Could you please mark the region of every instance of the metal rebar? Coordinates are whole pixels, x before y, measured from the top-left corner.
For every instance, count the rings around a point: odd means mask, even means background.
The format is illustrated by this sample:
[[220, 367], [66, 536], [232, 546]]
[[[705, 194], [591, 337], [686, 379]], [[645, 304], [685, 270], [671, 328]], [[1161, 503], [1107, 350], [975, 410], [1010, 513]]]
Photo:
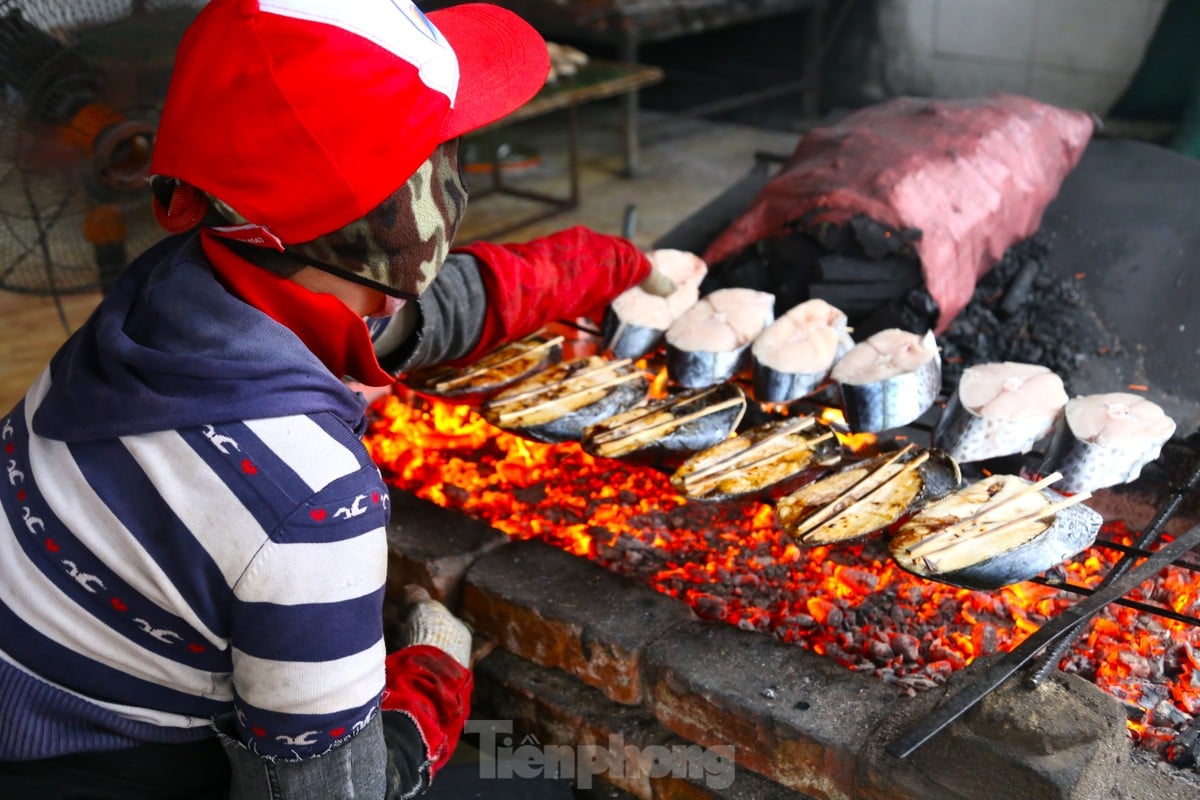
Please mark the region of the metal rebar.
[[[1129, 608], [1147, 614], [1157, 615], [1164, 618], [1173, 620], [1192, 627], [1200, 627], [1200, 618], [1175, 611], [1171, 609], [1156, 605], [1122, 598], [1114, 601], [1113, 604]], [[1057, 583], [1036, 577], [1032, 582], [1058, 590], [1086, 596], [1093, 594], [1097, 590], [1072, 584]]]
[[1173, 560], [1200, 544], [1200, 524], [1161, 548], [1143, 562], [1062, 612], [1030, 636], [1015, 649], [1004, 655], [965, 684], [917, 725], [894, 740], [885, 748], [888, 753], [899, 758], [905, 758], [927, 741], [965, 713], [1046, 648], [1114, 601], [1152, 577]]
[[[1181, 484], [1172, 488], [1167, 499], [1152, 519], [1134, 539], [1133, 548], [1144, 551], [1150, 544], [1157, 540], [1163, 529], [1174, 515], [1185, 498], [1200, 485], [1200, 459], [1196, 459], [1189, 473]], [[1024, 678], [1023, 683], [1027, 688], [1034, 688], [1041, 684], [1057, 667], [1082, 631], [1082, 624], [1077, 624], [1043, 654], [1038, 659]], [[1125, 574], [1141, 556], [1127, 551], [1113, 566], [1102, 580], [1097, 590], [1102, 589]]]

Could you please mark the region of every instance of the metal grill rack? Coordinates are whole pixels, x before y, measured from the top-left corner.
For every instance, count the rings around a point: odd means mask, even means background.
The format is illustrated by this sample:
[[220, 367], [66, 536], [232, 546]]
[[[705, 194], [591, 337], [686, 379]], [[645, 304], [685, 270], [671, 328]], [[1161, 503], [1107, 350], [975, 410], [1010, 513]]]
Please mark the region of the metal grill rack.
[[[1095, 589], [1042, 575], [1032, 582], [1083, 597], [972, 679], [960, 685], [955, 693], [920, 723], [894, 740], [886, 749], [893, 756], [905, 758], [977, 704], [1016, 672], [1028, 668], [1021, 682], [1032, 689], [1054, 671], [1087, 622], [1111, 603], [1200, 628], [1200, 617], [1176, 611], [1171, 607], [1128, 599], [1126, 595], [1170, 565], [1200, 574], [1200, 558], [1194, 551], [1200, 544], [1200, 524], [1166, 543], [1161, 542], [1165, 529], [1200, 487], [1200, 454], [1192, 442], [1176, 440], [1167, 444], [1158, 460], [1146, 467], [1138, 483], [1154, 497], [1161, 497], [1153, 518], [1137, 533], [1131, 546], [1100, 536], [1092, 546], [1121, 554]], [[934, 422], [941, 409], [936, 408], [912, 425], [909, 438], [931, 437]], [[1033, 451], [1007, 463], [1013, 469], [1037, 471], [1045, 454]]]
[[[1169, 565], [1200, 574], [1200, 553], [1192, 553], [1200, 544], [1200, 524], [1167, 543], [1161, 542], [1165, 530], [1191, 497], [1200, 495], [1200, 450], [1192, 440], [1169, 441], [1156, 461], [1146, 466], [1136, 484], [1152, 497], [1161, 498], [1154, 515], [1128, 546], [1101, 535], [1092, 545], [1121, 555], [1096, 588], [1089, 588], [1044, 574], [1032, 582], [1082, 597], [982, 672], [960, 685], [960, 689], [917, 726], [894, 740], [886, 750], [903, 759], [950, 724], [1018, 671], [1029, 666], [1022, 683], [1031, 689], [1053, 673], [1085, 623], [1111, 603], [1200, 628], [1200, 617], [1176, 611], [1169, 607], [1124, 597]], [[836, 388], [829, 384], [817, 393], [788, 404], [785, 409], [751, 402], [739, 428], [746, 429], [782, 415], [821, 414], [830, 410], [843, 411]], [[986, 471], [1011, 474], [1040, 472], [1046, 453], [1037, 450], [1017, 456], [962, 466], [965, 480], [982, 478]], [[934, 427], [945, 406], [944, 398], [912, 424], [880, 434], [881, 441], [931, 442]], [[585, 337], [598, 337], [602, 334], [588, 326], [568, 323], [562, 327]], [[853, 432], [835, 421], [831, 426], [843, 433]], [[649, 363], [652, 372], [660, 365]]]

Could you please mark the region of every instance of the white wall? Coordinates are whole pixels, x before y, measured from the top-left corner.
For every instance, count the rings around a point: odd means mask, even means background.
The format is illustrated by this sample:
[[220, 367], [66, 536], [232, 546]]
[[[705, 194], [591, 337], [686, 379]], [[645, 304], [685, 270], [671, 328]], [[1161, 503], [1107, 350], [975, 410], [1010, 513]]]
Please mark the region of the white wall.
[[883, 75], [888, 93], [948, 97], [970, 96], [1002, 91], [1030, 96], [1053, 104], [1102, 113], [1120, 96], [1136, 69], [1167, 0], [879, 0], [879, 19], [883, 50]]

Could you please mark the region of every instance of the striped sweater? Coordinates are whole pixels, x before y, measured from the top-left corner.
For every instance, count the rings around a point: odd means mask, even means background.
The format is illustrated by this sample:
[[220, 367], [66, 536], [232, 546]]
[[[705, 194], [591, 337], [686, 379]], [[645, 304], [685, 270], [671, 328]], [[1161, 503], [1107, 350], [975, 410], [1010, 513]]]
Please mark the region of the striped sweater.
[[212, 716], [233, 709], [245, 741], [261, 755], [291, 759], [316, 755], [359, 730], [376, 710], [385, 679], [381, 608], [386, 566], [387, 492], [360, 441], [365, 405], [285, 328], [228, 294], [215, 280], [194, 237], [169, 238], [133, 263], [87, 323], [69, 340], [19, 405], [0, 420], [0, 445], [6, 472], [0, 486], [0, 761], [209, 737]]

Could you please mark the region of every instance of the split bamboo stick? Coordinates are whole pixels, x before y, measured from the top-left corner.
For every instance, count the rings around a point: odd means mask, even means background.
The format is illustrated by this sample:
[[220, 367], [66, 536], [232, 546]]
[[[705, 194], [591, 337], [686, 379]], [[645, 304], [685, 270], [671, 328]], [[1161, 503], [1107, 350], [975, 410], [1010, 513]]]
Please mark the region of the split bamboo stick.
[[602, 382], [561, 395], [518, 410], [498, 414], [498, 421], [503, 425], [510, 424], [544, 409], [593, 392], [607, 389], [639, 379], [644, 379], [644, 374], [639, 371], [636, 371], [614, 377]]
[[[732, 469], [743, 473], [801, 449], [811, 449], [816, 445], [831, 438], [835, 438], [836, 434], [830, 432], [812, 439], [808, 439], [745, 464], [736, 465]], [[685, 490], [688, 495], [702, 495], [729, 476], [726, 474], [710, 474], [695, 480], [689, 480], [690, 476], [685, 476], [683, 480]]]
[[986, 515], [1019, 499], [1041, 491], [1062, 477], [1061, 473], [1054, 472], [1038, 481], [1027, 485], [1007, 496], [982, 506], [974, 513], [921, 540], [905, 550], [907, 554], [916, 556], [930, 545], [951, 538], [957, 538], [967, 529], [974, 526]]
[[[825, 519], [820, 520], [810, 525], [809, 520], [805, 520], [803, 530], [797, 531], [797, 535], [803, 537], [822, 525], [827, 524], [859, 507], [879, 491], [892, 484], [901, 477], [915, 471], [929, 459], [930, 453], [926, 452], [917, 456], [894, 473], [875, 485], [871, 486], [859, 494], [849, 496], [852, 501], [847, 505], [835, 511]], [[839, 498], [839, 502], [847, 497], [849, 492]], [[824, 507], [828, 509], [838, 504], [837, 503]], [[881, 465], [881, 470], [888, 465]]]
[[950, 541], [935, 549], [915, 556], [924, 560], [927, 566], [936, 569], [937, 565], [936, 561], [931, 561], [930, 557], [945, 552], [965, 543], [969, 543], [973, 546], [978, 546], [1018, 525], [1055, 515], [1059, 512], [1090, 498], [1091, 492], [1082, 492], [1055, 503], [1049, 504], [1041, 509], [1011, 520], [1006, 521], [992, 528], [987, 529], [967, 539], [957, 539]]
[[564, 336], [559, 335], [492, 364], [484, 366], [477, 366], [451, 379], [436, 383], [434, 387], [435, 391], [444, 392], [471, 382], [478, 376], [500, 368], [530, 355], [563, 344]]
[[651, 435], [675, 428], [702, 417], [719, 412], [744, 403], [743, 398], [733, 398], [686, 415], [657, 423], [639, 431], [618, 438], [606, 440], [597, 446], [602, 452], [605, 445], [625, 442], [629, 440], [640, 441]]
[[632, 359], [623, 359], [618, 361], [611, 361], [581, 369], [559, 381], [545, 383], [510, 395], [505, 395], [494, 398], [487, 403], [487, 407], [491, 410], [542, 394], [558, 391], [564, 388], [569, 388], [572, 383], [600, 374], [604, 374], [632, 364]]
[[[706, 390], [699, 394], [678, 403], [652, 408], [643, 409], [644, 413], [628, 421], [618, 428], [602, 431], [592, 438], [593, 444], [600, 444], [615, 439], [623, 439], [631, 435], [622, 432], [623, 428], [635, 424], [642, 419], [655, 413], [664, 412], [671, 413], [669, 409], [691, 404], [713, 393], [721, 387], [717, 386]], [[713, 409], [703, 409], [703, 413], [710, 413]], [[744, 402], [743, 398], [733, 398], [738, 402]]]
[[736, 461], [742, 458], [745, 454], [761, 448], [778, 439], [806, 429], [816, 424], [816, 419], [811, 416], [795, 417], [780, 427], [780, 429], [743, 449], [739, 450], [685, 476], [684, 480], [697, 480], [718, 470], [732, 461]]

